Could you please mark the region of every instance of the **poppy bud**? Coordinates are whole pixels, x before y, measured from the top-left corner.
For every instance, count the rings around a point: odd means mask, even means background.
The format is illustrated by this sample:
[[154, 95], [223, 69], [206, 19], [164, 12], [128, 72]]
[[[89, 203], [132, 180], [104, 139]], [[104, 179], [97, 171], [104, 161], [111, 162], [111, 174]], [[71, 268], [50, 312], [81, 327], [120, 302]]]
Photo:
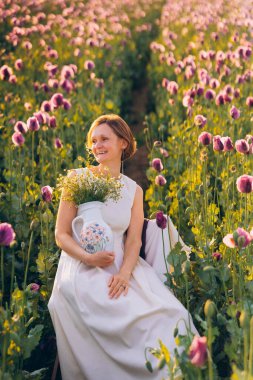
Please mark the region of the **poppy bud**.
[[146, 361], [145, 365], [148, 370], [148, 371], [152, 373], [153, 371], [153, 369], [150, 361]]
[[207, 300], [204, 307], [204, 313], [206, 317], [208, 317], [212, 318], [216, 313], [216, 308], [215, 304], [211, 300]]

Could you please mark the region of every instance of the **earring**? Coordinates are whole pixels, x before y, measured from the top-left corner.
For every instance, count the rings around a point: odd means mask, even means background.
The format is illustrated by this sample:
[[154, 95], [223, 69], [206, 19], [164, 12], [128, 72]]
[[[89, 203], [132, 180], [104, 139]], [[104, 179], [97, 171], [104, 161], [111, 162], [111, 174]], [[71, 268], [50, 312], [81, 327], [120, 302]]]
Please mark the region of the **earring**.
[[121, 159], [121, 173], [124, 174], [124, 150], [123, 148]]

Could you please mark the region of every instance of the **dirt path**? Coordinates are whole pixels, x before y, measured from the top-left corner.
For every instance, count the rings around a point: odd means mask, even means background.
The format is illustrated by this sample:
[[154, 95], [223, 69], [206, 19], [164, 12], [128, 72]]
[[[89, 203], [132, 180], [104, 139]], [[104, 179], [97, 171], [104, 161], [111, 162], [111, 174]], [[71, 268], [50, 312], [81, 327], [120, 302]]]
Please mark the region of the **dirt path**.
[[128, 176], [134, 180], [142, 187], [145, 192], [148, 186], [148, 180], [145, 173], [149, 163], [147, 156], [148, 155], [148, 151], [146, 147], [143, 143], [138, 143], [140, 141], [144, 141], [143, 132], [144, 127], [143, 124], [144, 118], [147, 112], [148, 92], [148, 87], [145, 82], [141, 87], [133, 91], [133, 98], [130, 117], [131, 121], [130, 125], [137, 142], [137, 151], [133, 157], [124, 163], [124, 173]]

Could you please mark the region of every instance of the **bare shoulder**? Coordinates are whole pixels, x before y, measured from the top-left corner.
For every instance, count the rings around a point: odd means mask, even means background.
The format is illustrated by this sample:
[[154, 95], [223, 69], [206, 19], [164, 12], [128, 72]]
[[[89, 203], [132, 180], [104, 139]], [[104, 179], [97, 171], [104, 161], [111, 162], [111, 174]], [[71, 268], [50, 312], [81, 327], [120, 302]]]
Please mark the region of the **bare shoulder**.
[[143, 190], [137, 183], [136, 185], [136, 196], [141, 197], [143, 196]]

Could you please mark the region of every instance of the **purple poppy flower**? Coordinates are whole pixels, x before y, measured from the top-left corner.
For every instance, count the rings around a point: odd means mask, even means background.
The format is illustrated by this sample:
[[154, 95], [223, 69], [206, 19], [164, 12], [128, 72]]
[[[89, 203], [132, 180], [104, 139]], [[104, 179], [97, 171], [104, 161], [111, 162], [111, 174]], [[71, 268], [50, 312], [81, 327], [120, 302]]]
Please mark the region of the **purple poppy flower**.
[[61, 149], [63, 145], [62, 144], [61, 140], [58, 138], [56, 138], [54, 142], [54, 145], [56, 149]]
[[198, 140], [198, 142], [206, 146], [211, 144], [212, 138], [212, 134], [211, 134], [207, 132], [203, 132], [199, 135]]
[[245, 82], [245, 79], [243, 75], [239, 75], [239, 73], [236, 77], [236, 82], [237, 84], [241, 84]]
[[247, 97], [246, 101], [246, 105], [249, 107], [253, 107], [253, 97], [249, 96], [251, 97]]
[[7, 223], [0, 223], [0, 245], [5, 246], [9, 246], [14, 240], [16, 235], [11, 225]]
[[224, 137], [222, 137], [221, 140], [223, 144], [224, 148], [224, 152], [228, 151], [232, 151], [234, 149], [232, 141], [230, 137], [228, 136]]
[[50, 91], [48, 90], [50, 90], [48, 85], [46, 84], [48, 83], [42, 83], [40, 86], [40, 88], [44, 90], [45, 93], [46, 91], [46, 93]]
[[206, 124], [207, 120], [203, 115], [196, 115], [194, 119], [194, 121], [195, 125], [199, 127], [199, 128], [203, 128]]
[[58, 59], [58, 52], [55, 50], [53, 49], [48, 52], [48, 56], [49, 58]]
[[38, 82], [34, 82], [33, 87], [35, 92], [36, 92], [39, 90], [39, 86], [40, 87]]
[[249, 151], [249, 146], [248, 142], [244, 139], [240, 139], [235, 142], [235, 148], [237, 151], [238, 152], [243, 154], [247, 154]]
[[62, 88], [63, 89], [68, 93], [69, 93], [75, 89], [75, 85], [73, 81], [66, 79], [65, 79], [61, 81], [60, 84], [60, 85]]
[[12, 141], [14, 144], [14, 145], [18, 146], [22, 146], [24, 144], [25, 140], [25, 139], [22, 133], [18, 132], [14, 132], [12, 136]]
[[49, 116], [49, 124], [50, 128], [54, 128], [53, 129], [57, 127], [56, 120], [55, 116], [51, 116], [50, 118]]
[[197, 96], [202, 96], [204, 93], [204, 88], [202, 86], [198, 85], [197, 88], [196, 92]]
[[167, 224], [167, 219], [165, 215], [164, 215], [162, 211], [158, 211], [156, 214], [156, 223], [159, 228], [164, 229], [166, 228]]
[[239, 177], [238, 176], [236, 183], [238, 191], [242, 193], [251, 193], [253, 190], [253, 176], [247, 175], [243, 175]]
[[84, 64], [85, 71], [86, 70], [93, 70], [95, 68], [95, 64], [94, 62], [90, 60], [86, 60]]
[[64, 109], [67, 110], [69, 110], [71, 108], [71, 104], [70, 101], [66, 100], [68, 99], [63, 99], [63, 104], [62, 104]]
[[224, 95], [221, 93], [220, 93], [216, 96], [215, 101], [216, 105], [217, 105], [219, 106], [224, 104], [225, 102]]
[[16, 84], [17, 83], [17, 79], [16, 75], [12, 75], [10, 76], [8, 81], [10, 82], [8, 83]]
[[23, 134], [26, 133], [27, 133], [28, 129], [27, 125], [23, 122], [21, 121], [17, 121], [14, 127], [15, 132], [19, 132]]
[[61, 72], [60, 77], [61, 75], [61, 79], [65, 79], [74, 78], [75, 74], [73, 68], [69, 66], [65, 65], [62, 69]]
[[239, 98], [240, 96], [240, 89], [238, 88], [237, 87], [234, 91], [234, 98]]
[[223, 142], [222, 144], [221, 136], [219, 135], [217, 135], [213, 137], [213, 150], [216, 151], [222, 151], [224, 147]]
[[215, 78], [212, 78], [210, 81], [210, 87], [213, 89], [218, 88], [220, 86], [220, 82]]
[[12, 69], [8, 66], [7, 65], [3, 65], [0, 69], [0, 79], [8, 81], [10, 77], [13, 73]]
[[22, 69], [24, 65], [22, 59], [17, 59], [14, 64], [15, 69], [19, 71], [20, 70]]
[[54, 77], [56, 74], [58, 70], [58, 66], [56, 65], [52, 65], [50, 62], [46, 69], [47, 70], [50, 77]]
[[102, 78], [95, 78], [95, 86], [98, 88], [103, 88], [104, 86], [104, 79]]
[[213, 251], [212, 256], [216, 261], [220, 261], [222, 258], [222, 254], [219, 252], [214, 252]]
[[155, 177], [155, 184], [159, 186], [164, 186], [167, 182], [164, 176], [160, 175], [159, 175]]
[[31, 50], [32, 48], [32, 43], [29, 41], [24, 41], [22, 45], [26, 50]]
[[208, 89], [205, 94], [205, 98], [208, 100], [210, 100], [214, 99], [216, 95], [215, 91], [214, 91], [210, 89]]
[[253, 239], [252, 235], [242, 228], [237, 228], [237, 230], [232, 234], [228, 234], [223, 238], [223, 242], [226, 246], [230, 248], [234, 248], [239, 246], [243, 248], [247, 247], [252, 241]]
[[175, 81], [170, 81], [168, 84], [167, 89], [170, 93], [172, 95], [176, 95], [178, 91], [179, 86], [178, 85]]
[[169, 154], [167, 150], [163, 148], [160, 148], [160, 152], [165, 158], [169, 157]]
[[56, 89], [59, 87], [59, 82], [58, 80], [53, 78], [49, 78], [48, 82], [48, 86], [51, 88]]
[[50, 202], [52, 201], [52, 197], [53, 189], [49, 186], [48, 185], [41, 188], [42, 199], [46, 202]]
[[184, 107], [190, 107], [192, 106], [194, 101], [192, 97], [188, 94], [186, 95], [185, 95], [182, 102]]
[[39, 291], [40, 287], [41, 286], [36, 283], [31, 283], [29, 286], [30, 290], [35, 293], [37, 293]]
[[162, 162], [160, 158], [154, 158], [152, 161], [152, 166], [156, 171], [161, 172], [163, 170], [163, 166]]
[[40, 112], [35, 112], [33, 115], [38, 121], [40, 125], [45, 124], [46, 122], [45, 116], [44, 116], [43, 112], [39, 111]]
[[230, 115], [232, 118], [236, 120], [237, 119], [240, 117], [240, 110], [238, 109], [234, 106], [232, 106], [232, 108], [230, 110]]
[[38, 122], [37, 118], [33, 116], [34, 117], [30, 117], [27, 121], [28, 130], [31, 131], [38, 131], [40, 128], [39, 122]]
[[77, 75], [78, 69], [77, 65], [76, 65], [72, 63], [68, 65], [70, 66], [68, 67], [72, 68], [72, 69], [75, 75], [76, 73]]
[[63, 94], [59, 93], [55, 93], [51, 98], [50, 100], [51, 104], [54, 108], [57, 108], [61, 106], [63, 102], [63, 98], [64, 100]]
[[168, 89], [169, 80], [167, 78], [163, 78], [162, 81], [162, 87], [166, 89]]
[[41, 105], [41, 111], [46, 112], [50, 112], [52, 109], [51, 103], [48, 101], [43, 101]]

